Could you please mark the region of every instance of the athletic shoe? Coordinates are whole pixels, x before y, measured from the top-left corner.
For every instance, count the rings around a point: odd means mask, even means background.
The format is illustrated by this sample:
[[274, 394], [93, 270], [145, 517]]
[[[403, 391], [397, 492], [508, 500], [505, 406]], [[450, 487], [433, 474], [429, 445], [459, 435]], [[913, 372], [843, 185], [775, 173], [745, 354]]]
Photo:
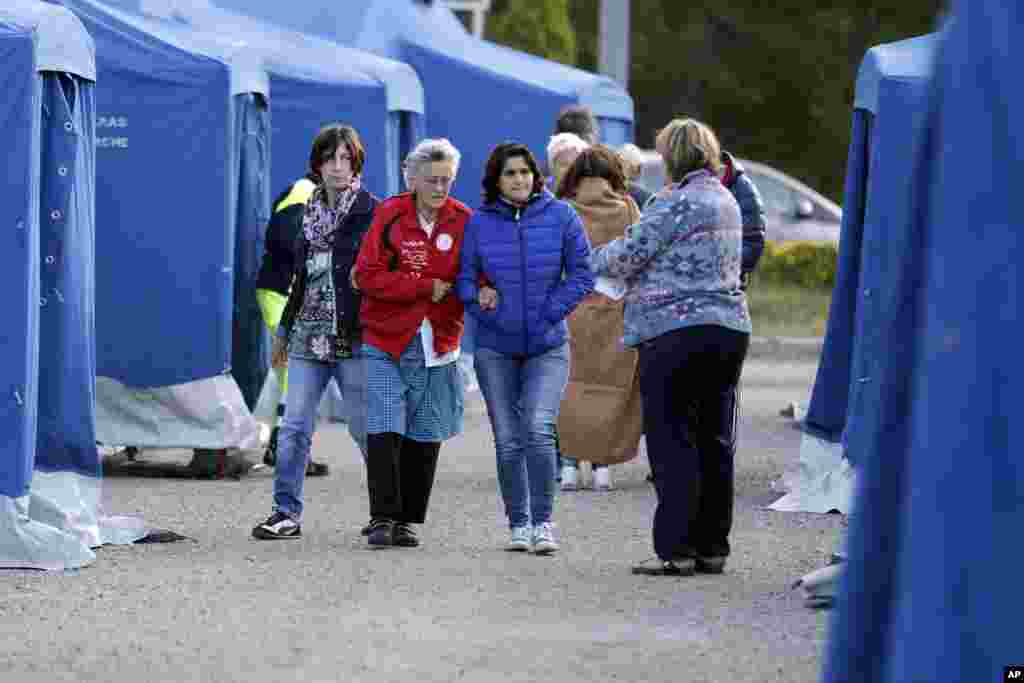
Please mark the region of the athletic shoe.
[[592, 469], [593, 485], [593, 489], [596, 491], [609, 491], [613, 489], [610, 477], [610, 468], [606, 466], [607, 467], [596, 468]]
[[533, 530], [532, 544], [534, 553], [538, 555], [546, 555], [551, 554], [559, 550], [559, 546], [554, 537], [552, 523], [546, 522], [538, 526], [535, 526]]
[[578, 487], [577, 481], [578, 479], [578, 469], [572, 466], [564, 465], [561, 470], [561, 483], [560, 487], [562, 491], [576, 491]]
[[415, 531], [410, 524], [403, 522], [398, 522], [394, 524], [393, 535], [393, 545], [403, 547], [415, 547], [419, 546], [420, 542]]
[[511, 531], [510, 539], [505, 548], [507, 551], [516, 552], [527, 552], [531, 547], [531, 529], [529, 526], [513, 527]]
[[301, 528], [299, 524], [283, 513], [279, 512], [275, 512], [265, 521], [254, 528], [252, 534], [255, 539], [266, 540], [292, 539], [301, 537]]
[[388, 547], [394, 545], [394, 522], [389, 519], [376, 519], [371, 522], [370, 529], [368, 536], [368, 545], [375, 547]]

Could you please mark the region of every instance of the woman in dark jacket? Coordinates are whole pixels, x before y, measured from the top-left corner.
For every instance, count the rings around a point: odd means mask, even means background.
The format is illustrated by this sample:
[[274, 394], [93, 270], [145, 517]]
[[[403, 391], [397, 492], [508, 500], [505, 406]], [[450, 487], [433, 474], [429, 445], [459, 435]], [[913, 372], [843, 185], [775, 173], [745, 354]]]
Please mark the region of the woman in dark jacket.
[[412, 191], [387, 199], [380, 206], [359, 255], [355, 279], [364, 296], [361, 315], [365, 330], [363, 354], [366, 367], [368, 420], [368, 477], [371, 519], [367, 534], [370, 547], [414, 547], [420, 543], [412, 524], [424, 524], [442, 442], [461, 432], [463, 415], [463, 387], [457, 364], [463, 327], [463, 306], [451, 290], [457, 273], [464, 228], [471, 211], [448, 194], [458, 170], [460, 155], [447, 139], [421, 141], [406, 159], [406, 177]]
[[488, 161], [483, 182], [485, 203], [468, 223], [457, 285], [459, 297], [476, 320], [475, 368], [494, 432], [499, 482], [511, 531], [507, 550], [548, 554], [558, 550], [551, 524], [556, 454], [555, 429], [561, 400], [569, 377], [568, 316], [593, 287], [594, 279], [589, 264], [590, 246], [579, 217], [569, 204], [554, 198], [544, 187], [544, 179], [531, 152], [523, 144], [509, 143], [497, 146]]
[[365, 369], [361, 358], [360, 295], [350, 285], [350, 274], [363, 239], [372, 221], [378, 200], [360, 186], [365, 153], [357, 132], [349, 126], [334, 123], [321, 130], [313, 143], [309, 164], [320, 181], [305, 205], [302, 232], [297, 245], [295, 278], [274, 342], [272, 362], [275, 368], [289, 364], [289, 402], [280, 428], [274, 489], [274, 513], [252, 530], [257, 539], [297, 538], [301, 535], [302, 491], [318, 405], [332, 376], [342, 392], [349, 431], [361, 452], [366, 452]]

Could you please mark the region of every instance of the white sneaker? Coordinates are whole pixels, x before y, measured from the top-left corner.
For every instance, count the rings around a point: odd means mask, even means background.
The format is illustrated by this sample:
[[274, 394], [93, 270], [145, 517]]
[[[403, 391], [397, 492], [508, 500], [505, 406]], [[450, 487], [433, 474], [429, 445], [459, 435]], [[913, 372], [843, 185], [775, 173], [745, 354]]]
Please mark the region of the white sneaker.
[[514, 527], [511, 531], [510, 539], [505, 548], [507, 551], [516, 552], [525, 552], [529, 550], [531, 546], [531, 528], [528, 526]]
[[553, 553], [559, 550], [559, 546], [554, 537], [552, 523], [547, 522], [533, 528], [533, 552], [538, 555], [545, 555]]
[[610, 477], [610, 467], [592, 468], [593, 488], [596, 491], [609, 491], [613, 488]]
[[578, 487], [578, 468], [566, 465], [561, 468], [561, 491], [576, 491]]

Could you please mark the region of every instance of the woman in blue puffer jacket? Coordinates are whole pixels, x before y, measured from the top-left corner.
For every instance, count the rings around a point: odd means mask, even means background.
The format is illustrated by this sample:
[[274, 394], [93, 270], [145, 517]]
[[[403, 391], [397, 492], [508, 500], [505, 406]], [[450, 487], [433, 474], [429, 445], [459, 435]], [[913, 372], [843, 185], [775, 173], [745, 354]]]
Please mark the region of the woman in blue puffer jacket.
[[556, 199], [546, 188], [534, 155], [521, 143], [505, 143], [495, 148], [488, 161], [483, 181], [484, 203], [466, 224], [456, 291], [476, 324], [475, 368], [492, 425], [496, 447], [498, 478], [512, 535], [505, 549], [550, 554], [558, 549], [551, 525], [556, 465], [555, 425], [569, 374], [569, 358], [567, 317], [595, 285], [589, 262], [590, 246], [579, 215], [568, 203]]

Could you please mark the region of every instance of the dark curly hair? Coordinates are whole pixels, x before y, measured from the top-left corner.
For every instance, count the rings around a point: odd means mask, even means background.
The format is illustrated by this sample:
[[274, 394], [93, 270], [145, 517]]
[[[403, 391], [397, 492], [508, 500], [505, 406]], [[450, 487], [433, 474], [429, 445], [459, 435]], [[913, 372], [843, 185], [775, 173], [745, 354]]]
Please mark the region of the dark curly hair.
[[576, 159], [564, 175], [557, 190], [557, 197], [562, 198], [571, 198], [576, 195], [580, 182], [584, 179], [590, 177], [602, 178], [608, 181], [611, 187], [616, 192], [624, 195], [627, 191], [627, 184], [624, 165], [621, 156], [610, 148], [604, 145], [594, 145], [580, 152]]
[[351, 126], [339, 123], [332, 123], [322, 128], [317, 135], [313, 142], [309, 159], [309, 168], [310, 174], [320, 181], [319, 168], [333, 157], [339, 146], [344, 145], [350, 155], [353, 173], [357, 175], [361, 173], [365, 162], [365, 151], [357, 131]]
[[499, 181], [507, 161], [515, 157], [522, 157], [534, 176], [533, 186], [531, 190], [531, 195], [541, 192], [544, 187], [544, 177], [541, 173], [537, 162], [531, 151], [524, 144], [513, 142], [507, 142], [498, 145], [492, 152], [487, 162], [484, 177], [482, 181], [483, 191], [483, 196], [485, 203], [491, 203], [497, 200], [500, 195]]

